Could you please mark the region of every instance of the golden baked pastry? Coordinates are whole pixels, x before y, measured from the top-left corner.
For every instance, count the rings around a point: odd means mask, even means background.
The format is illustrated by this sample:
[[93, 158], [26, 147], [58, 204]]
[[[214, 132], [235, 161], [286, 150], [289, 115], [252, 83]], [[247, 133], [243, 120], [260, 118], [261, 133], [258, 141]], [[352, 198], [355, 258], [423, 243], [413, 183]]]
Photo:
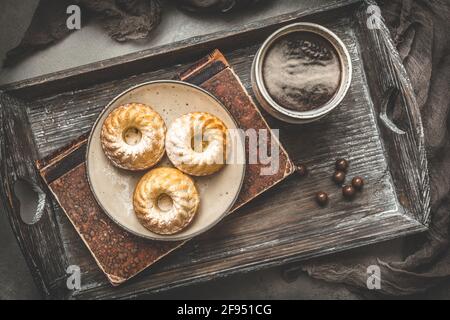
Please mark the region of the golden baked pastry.
[[[173, 234], [178, 232], [185, 228], [192, 220], [198, 209], [200, 200], [199, 195], [192, 179], [178, 170], [174, 168], [163, 167], [154, 169], [145, 174], [138, 183], [134, 192], [133, 199], [133, 203], [135, 214], [142, 225], [149, 230], [158, 234]], [[163, 208], [160, 201], [165, 198], [169, 198], [170, 203]]]
[[201, 176], [213, 174], [222, 168], [226, 162], [229, 139], [226, 125], [220, 119], [213, 115], [205, 112], [195, 112], [181, 116], [174, 121], [169, 128], [166, 137], [166, 151], [169, 158], [175, 167], [188, 174], [196, 176]]
[[121, 106], [112, 111], [105, 120], [102, 127], [101, 136], [101, 141], [102, 147], [107, 157], [111, 160], [114, 165], [123, 169], [132, 170], [141, 170], [149, 168], [155, 165], [163, 156], [165, 151], [164, 147], [165, 141], [166, 126], [161, 116], [150, 107], [139, 103], [130, 103]]

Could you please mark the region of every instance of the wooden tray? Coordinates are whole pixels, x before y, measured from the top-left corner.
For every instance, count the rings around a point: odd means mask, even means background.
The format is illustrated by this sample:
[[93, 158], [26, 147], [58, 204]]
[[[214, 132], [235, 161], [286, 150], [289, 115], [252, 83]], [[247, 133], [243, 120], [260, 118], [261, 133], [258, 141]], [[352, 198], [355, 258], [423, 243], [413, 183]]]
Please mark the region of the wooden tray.
[[[0, 149], [1, 168], [0, 203], [6, 212], [35, 279], [47, 296], [54, 297], [95, 298], [127, 298], [235, 273], [260, 269], [353, 248], [426, 230], [429, 219], [429, 186], [423, 134], [419, 110], [407, 76], [385, 26], [381, 23], [379, 29], [367, 29], [368, 7], [373, 1], [339, 1], [311, 11], [294, 12], [225, 31], [194, 38], [149, 50], [4, 86], [0, 101], [1, 132]], [[308, 21], [323, 24], [341, 37], [351, 53], [354, 75], [350, 90], [340, 107], [330, 115], [316, 123], [307, 125], [286, 125], [266, 116], [272, 128], [280, 128], [281, 141], [294, 161], [305, 163], [311, 172], [305, 180], [292, 176], [221, 222], [214, 230], [193, 240], [132, 280], [117, 288], [111, 286], [56, 203], [47, 200], [39, 213], [44, 213], [38, 222], [30, 225], [23, 223], [20, 217], [20, 206], [14, 194], [14, 184], [17, 179], [29, 180], [37, 191], [44, 188], [33, 165], [34, 161], [45, 156], [89, 130], [101, 110], [108, 100], [126, 88], [147, 80], [172, 78], [177, 72], [214, 48], [221, 50], [250, 92], [250, 64], [262, 41], [272, 32], [281, 26], [296, 21]], [[367, 185], [364, 192], [353, 202], [342, 201], [339, 189], [329, 180], [336, 157], [347, 157], [351, 163], [350, 176], [359, 175], [366, 177]], [[80, 290], [68, 291], [66, 268], [70, 265], [79, 265], [82, 271]], [[319, 190], [330, 192], [331, 204], [321, 210], [313, 201], [314, 193]], [[395, 121], [390, 120], [394, 105], [397, 109]]]

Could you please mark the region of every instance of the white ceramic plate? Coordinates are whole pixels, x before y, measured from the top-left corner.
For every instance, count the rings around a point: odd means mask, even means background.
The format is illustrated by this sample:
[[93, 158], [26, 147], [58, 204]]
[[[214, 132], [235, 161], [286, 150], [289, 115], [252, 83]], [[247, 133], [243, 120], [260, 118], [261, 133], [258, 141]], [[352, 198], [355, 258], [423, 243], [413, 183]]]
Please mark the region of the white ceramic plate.
[[[191, 238], [209, 229], [223, 218], [229, 211], [237, 198], [243, 182], [245, 171], [245, 148], [242, 139], [234, 139], [231, 148], [231, 159], [239, 160], [226, 165], [218, 173], [204, 177], [193, 177], [200, 195], [200, 207], [192, 223], [182, 231], [173, 235], [159, 235], [148, 230], [140, 224], [133, 210], [132, 197], [137, 182], [148, 170], [141, 172], [133, 172], [116, 168], [112, 164], [103, 153], [100, 138], [100, 134], [103, 123], [110, 112], [121, 105], [132, 102], [142, 103], [150, 106], [162, 116], [168, 128], [173, 120], [186, 113], [200, 111], [208, 112], [218, 117], [226, 124], [229, 129], [237, 129], [236, 123], [226, 108], [214, 97], [206, 91], [196, 86], [184, 82], [165, 80], [144, 83], [125, 91], [108, 104], [99, 116], [92, 129], [87, 148], [87, 174], [91, 189], [97, 201], [108, 216], [120, 226], [132, 233], [145, 238], [157, 240], [182, 240]], [[156, 167], [165, 166], [173, 166], [165, 155]]]

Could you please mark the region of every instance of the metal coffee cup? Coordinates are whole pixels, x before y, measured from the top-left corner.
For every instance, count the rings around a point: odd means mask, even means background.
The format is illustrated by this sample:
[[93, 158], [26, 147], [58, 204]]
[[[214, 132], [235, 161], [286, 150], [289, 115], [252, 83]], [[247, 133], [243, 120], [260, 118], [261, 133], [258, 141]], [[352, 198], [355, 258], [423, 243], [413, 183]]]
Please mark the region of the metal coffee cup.
[[[337, 107], [345, 96], [350, 86], [352, 75], [352, 65], [349, 53], [343, 42], [330, 30], [320, 25], [311, 23], [296, 23], [284, 27], [278, 30], [268, 37], [259, 50], [256, 55], [253, 62], [251, 76], [253, 90], [257, 99], [263, 108], [273, 116], [283, 121], [291, 123], [308, 123], [320, 119], [329, 113]], [[320, 106], [311, 110], [301, 111], [289, 109], [277, 102], [269, 92], [267, 88], [263, 74], [264, 62], [267, 54], [277, 40], [289, 34], [295, 32], [309, 33], [320, 37], [329, 43], [335, 52], [340, 64], [340, 81], [332, 97]]]

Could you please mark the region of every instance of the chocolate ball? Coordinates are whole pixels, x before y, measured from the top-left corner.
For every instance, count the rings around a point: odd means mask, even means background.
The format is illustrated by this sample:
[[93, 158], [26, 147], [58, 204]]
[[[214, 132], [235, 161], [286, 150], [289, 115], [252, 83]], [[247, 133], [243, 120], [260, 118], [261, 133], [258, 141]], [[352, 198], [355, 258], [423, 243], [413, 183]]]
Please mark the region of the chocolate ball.
[[359, 177], [354, 177], [352, 180], [352, 185], [356, 190], [361, 191], [364, 185], [364, 181], [363, 178]]
[[354, 198], [356, 192], [355, 188], [351, 185], [344, 185], [342, 189], [342, 193], [344, 197], [345, 198], [349, 200]]
[[316, 195], [316, 201], [320, 206], [324, 206], [328, 203], [329, 197], [328, 199], [328, 194], [324, 192], [317, 192]]
[[344, 183], [346, 176], [346, 175], [344, 171], [336, 171], [333, 175], [332, 179], [336, 184], [340, 184]]
[[336, 170], [340, 171], [347, 172], [348, 166], [349, 166], [349, 162], [345, 159], [337, 159], [335, 163], [335, 166]]
[[299, 176], [303, 177], [306, 176], [308, 172], [307, 168], [304, 164], [300, 164], [296, 166], [296, 170]]

